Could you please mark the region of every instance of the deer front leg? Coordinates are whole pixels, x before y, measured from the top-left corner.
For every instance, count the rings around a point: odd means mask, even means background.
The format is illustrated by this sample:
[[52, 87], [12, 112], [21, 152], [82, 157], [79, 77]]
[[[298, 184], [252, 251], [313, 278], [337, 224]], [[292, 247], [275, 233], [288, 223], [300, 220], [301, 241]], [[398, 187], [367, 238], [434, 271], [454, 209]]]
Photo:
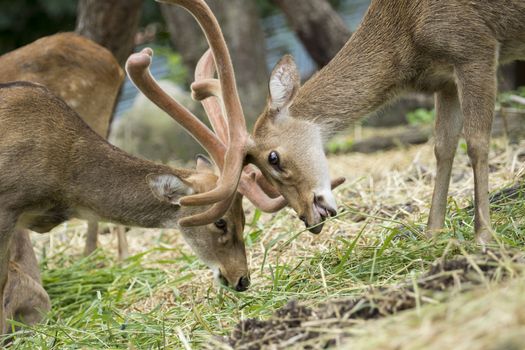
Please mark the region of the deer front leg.
[[435, 95], [436, 122], [435, 125], [435, 154], [437, 165], [435, 182], [427, 228], [427, 237], [430, 238], [436, 233], [442, 229], [444, 225], [448, 192], [452, 167], [462, 125], [462, 116], [456, 87], [450, 87], [449, 89], [438, 92]]
[[88, 220], [88, 227], [87, 231], [86, 242], [84, 251], [84, 255], [87, 256], [94, 252], [97, 247], [98, 231], [98, 223], [99, 222], [90, 220], [89, 222]]
[[[8, 265], [10, 257], [10, 247], [13, 234], [17, 219], [17, 215], [7, 211], [0, 211], [0, 294], [3, 300], [4, 293], [7, 282], [8, 272]], [[4, 303], [0, 302], [0, 330], [1, 334], [6, 334], [7, 328], [6, 315], [4, 311]]]
[[29, 325], [34, 325], [40, 321], [45, 313], [50, 310], [51, 303], [48, 295], [42, 286], [41, 277], [38, 262], [30, 239], [29, 232], [23, 229], [17, 229], [14, 234], [11, 245], [8, 278], [3, 297], [4, 305], [4, 311], [7, 319], [14, 319]]
[[473, 169], [475, 190], [474, 196], [475, 210], [475, 228], [476, 238], [480, 243], [485, 244], [491, 240], [491, 226], [489, 206], [488, 185], [489, 170], [488, 165], [488, 158], [491, 128], [495, 103], [496, 89], [496, 69], [495, 56], [484, 63], [477, 63], [464, 64], [456, 68], [457, 81], [461, 107], [464, 118], [464, 133], [468, 149], [468, 154]]
[[10, 261], [9, 266], [8, 279], [3, 297], [5, 315], [7, 319], [14, 319], [19, 322], [22, 322], [28, 325], [33, 325], [41, 321], [44, 314], [50, 310], [51, 304], [49, 296], [41, 284], [40, 280], [35, 280], [31, 275], [26, 272], [27, 266], [20, 265], [14, 261]]

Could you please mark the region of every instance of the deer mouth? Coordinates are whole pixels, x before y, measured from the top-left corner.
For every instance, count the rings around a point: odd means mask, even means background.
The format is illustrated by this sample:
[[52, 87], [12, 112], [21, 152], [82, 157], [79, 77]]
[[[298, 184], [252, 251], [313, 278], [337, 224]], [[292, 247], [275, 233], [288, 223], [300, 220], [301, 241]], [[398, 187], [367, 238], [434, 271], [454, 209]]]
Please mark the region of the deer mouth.
[[337, 211], [328, 205], [316, 199], [315, 198], [312, 207], [312, 215], [311, 220], [308, 220], [306, 216], [302, 215], [299, 219], [303, 221], [309, 232], [316, 234], [318, 234], [323, 230], [325, 220], [328, 218], [336, 215]]
[[316, 234], [321, 233], [324, 226], [324, 222], [328, 217], [333, 216], [335, 211], [320, 204], [314, 202], [312, 209], [312, 216], [311, 221], [307, 219], [307, 217], [303, 215], [299, 217], [300, 219], [305, 225], [309, 232]]

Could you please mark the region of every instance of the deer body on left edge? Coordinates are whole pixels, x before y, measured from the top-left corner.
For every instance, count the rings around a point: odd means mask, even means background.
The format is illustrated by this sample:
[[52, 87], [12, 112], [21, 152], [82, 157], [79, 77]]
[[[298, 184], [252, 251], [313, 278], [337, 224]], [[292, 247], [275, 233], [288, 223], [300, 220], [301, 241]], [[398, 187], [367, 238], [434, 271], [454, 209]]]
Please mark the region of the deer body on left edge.
[[[60, 33], [45, 37], [27, 45], [0, 56], [0, 83], [5, 83], [13, 81], [28, 81], [44, 85], [63, 100], [96, 132], [104, 138], [108, 137], [111, 119], [121, 85], [124, 79], [124, 73], [110, 51], [82, 36], [72, 33]], [[97, 221], [91, 219], [88, 223], [84, 254], [89, 255], [96, 249], [99, 226]], [[123, 227], [117, 227], [119, 256], [122, 259], [128, 257], [127, 242]]]
[[[215, 186], [217, 179], [210, 162], [200, 156], [196, 170], [175, 168], [134, 157], [113, 146], [96, 133], [67, 105], [43, 86], [26, 82], [0, 84], [0, 295], [5, 297], [5, 290], [9, 276], [9, 261], [20, 231], [26, 228], [41, 233], [46, 232], [69, 218], [93, 219], [116, 222], [120, 224], [150, 228], [177, 228], [179, 218], [189, 215], [194, 215], [205, 208], [183, 208], [178, 203], [180, 196], [209, 190]], [[215, 272], [216, 276], [238, 291], [245, 291], [249, 285], [249, 276], [243, 234], [245, 221], [242, 209], [242, 195], [235, 194], [231, 205], [223, 217], [214, 223], [193, 228], [181, 228], [182, 235], [198, 256]], [[6, 313], [9, 309], [0, 303], [0, 332], [6, 332]]]

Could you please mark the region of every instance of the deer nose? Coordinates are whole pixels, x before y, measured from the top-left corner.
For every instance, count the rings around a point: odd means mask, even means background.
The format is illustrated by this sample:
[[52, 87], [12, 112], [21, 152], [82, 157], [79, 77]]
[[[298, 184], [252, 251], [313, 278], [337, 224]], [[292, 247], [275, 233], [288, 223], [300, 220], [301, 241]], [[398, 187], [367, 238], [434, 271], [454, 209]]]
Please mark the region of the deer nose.
[[331, 207], [326, 200], [323, 195], [315, 195], [314, 198], [314, 203], [319, 207], [320, 207], [326, 211], [326, 212], [329, 216], [333, 216], [337, 215], [337, 210]]
[[240, 292], [245, 291], [247, 290], [250, 285], [250, 278], [247, 276], [242, 276], [239, 280], [235, 288], [235, 290]]

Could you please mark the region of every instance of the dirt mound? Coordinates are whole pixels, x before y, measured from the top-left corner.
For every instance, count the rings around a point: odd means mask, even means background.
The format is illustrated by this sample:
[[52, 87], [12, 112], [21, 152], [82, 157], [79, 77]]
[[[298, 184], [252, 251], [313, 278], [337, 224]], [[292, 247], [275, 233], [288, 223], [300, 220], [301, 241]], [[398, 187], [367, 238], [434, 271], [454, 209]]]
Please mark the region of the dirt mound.
[[477, 286], [500, 280], [518, 273], [525, 267], [525, 261], [523, 253], [510, 256], [490, 251], [485, 254], [477, 256], [463, 256], [448, 260], [441, 260], [434, 263], [429, 271], [416, 280], [409, 281], [394, 288], [375, 288], [358, 297], [341, 299], [324, 303], [312, 309], [293, 300], [280, 309], [268, 320], [249, 319], [241, 321], [226, 341], [235, 349], [255, 350], [260, 349], [283, 349], [294, 345], [304, 349], [325, 348], [335, 345], [346, 333], [337, 330], [347, 328], [359, 320], [373, 319], [390, 315], [405, 310], [414, 308], [426, 303], [443, 301], [455, 293], [462, 292]]

